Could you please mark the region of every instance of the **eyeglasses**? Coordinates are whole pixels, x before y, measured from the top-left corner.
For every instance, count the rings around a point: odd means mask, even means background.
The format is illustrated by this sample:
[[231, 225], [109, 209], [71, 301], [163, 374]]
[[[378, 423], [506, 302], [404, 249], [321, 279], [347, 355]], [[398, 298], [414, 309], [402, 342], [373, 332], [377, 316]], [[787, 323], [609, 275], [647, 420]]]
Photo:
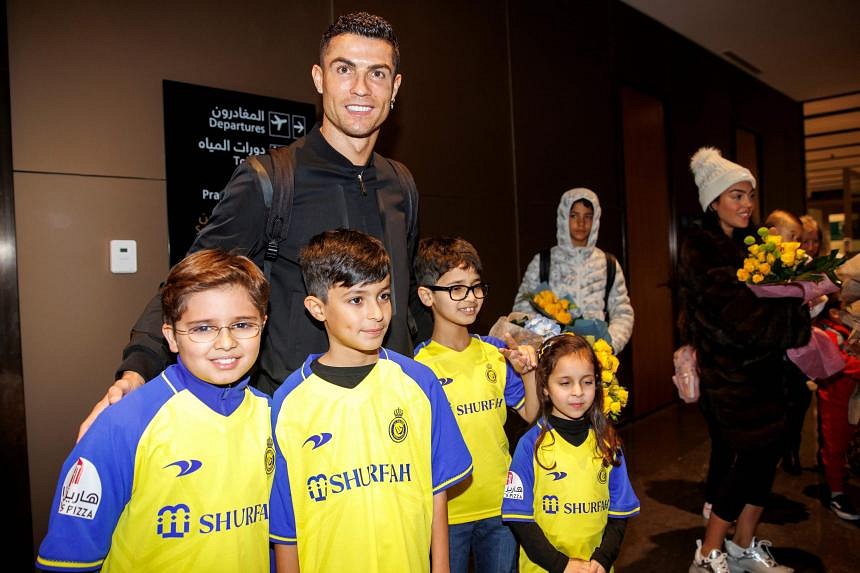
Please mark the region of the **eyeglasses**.
[[213, 325], [201, 325], [193, 327], [187, 330], [173, 329], [176, 334], [187, 335], [192, 342], [203, 343], [207, 343], [215, 341], [220, 335], [222, 329], [228, 329], [230, 336], [236, 339], [248, 339], [253, 338], [259, 335], [261, 330], [261, 325], [251, 322], [243, 322], [234, 323], [230, 325], [218, 327]]
[[461, 285], [444, 286], [434, 285], [421, 285], [434, 292], [443, 291], [448, 292], [450, 298], [455, 301], [465, 300], [471, 291], [477, 299], [483, 299], [488, 295], [489, 285], [486, 283], [480, 283], [471, 286]]

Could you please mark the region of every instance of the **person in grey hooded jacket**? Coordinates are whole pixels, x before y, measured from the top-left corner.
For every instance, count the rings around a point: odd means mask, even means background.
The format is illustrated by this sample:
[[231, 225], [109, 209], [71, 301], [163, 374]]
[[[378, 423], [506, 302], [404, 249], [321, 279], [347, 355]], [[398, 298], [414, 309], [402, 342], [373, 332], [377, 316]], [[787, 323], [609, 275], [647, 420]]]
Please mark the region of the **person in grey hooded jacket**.
[[[634, 322], [634, 312], [630, 302], [623, 272], [617, 261], [614, 283], [609, 290], [608, 309], [604, 299], [607, 276], [607, 260], [603, 251], [596, 246], [600, 224], [601, 208], [595, 192], [585, 188], [575, 188], [563, 193], [557, 211], [557, 245], [550, 250], [549, 287], [559, 297], [567, 295], [573, 300], [584, 318], [606, 321], [612, 347], [616, 354], [625, 347], [632, 333]], [[529, 302], [529, 296], [535, 293], [540, 283], [540, 254], [536, 254], [529, 264], [515, 299], [513, 310], [527, 313], [533, 310]]]

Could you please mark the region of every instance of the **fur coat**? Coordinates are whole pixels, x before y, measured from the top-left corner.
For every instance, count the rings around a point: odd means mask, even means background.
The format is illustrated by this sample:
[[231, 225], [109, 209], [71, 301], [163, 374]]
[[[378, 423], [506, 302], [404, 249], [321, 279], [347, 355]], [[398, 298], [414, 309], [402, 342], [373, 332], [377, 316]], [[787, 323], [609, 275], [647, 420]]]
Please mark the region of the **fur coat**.
[[758, 299], [735, 275], [744, 258], [743, 244], [725, 235], [715, 217], [707, 214], [705, 226], [691, 229], [682, 247], [679, 265], [680, 326], [684, 340], [696, 348], [701, 387], [701, 407], [711, 423], [715, 424], [729, 444], [738, 449], [771, 443], [783, 437], [785, 413], [785, 377], [791, 365], [785, 356], [785, 349], [806, 345], [810, 337], [811, 321], [807, 306], [800, 298]]

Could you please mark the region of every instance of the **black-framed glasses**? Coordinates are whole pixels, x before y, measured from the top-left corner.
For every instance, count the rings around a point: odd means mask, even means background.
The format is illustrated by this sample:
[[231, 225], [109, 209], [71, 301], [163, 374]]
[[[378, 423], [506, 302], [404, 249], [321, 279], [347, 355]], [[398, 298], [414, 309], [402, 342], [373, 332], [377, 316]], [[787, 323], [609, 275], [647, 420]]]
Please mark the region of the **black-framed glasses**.
[[463, 285], [440, 286], [438, 285], [421, 285], [432, 291], [444, 291], [448, 292], [450, 298], [455, 301], [460, 301], [466, 299], [471, 291], [477, 299], [483, 299], [488, 295], [489, 285], [486, 283], [479, 283], [471, 286]]
[[227, 329], [232, 337], [236, 339], [248, 339], [253, 338], [259, 335], [261, 331], [261, 325], [253, 322], [240, 321], [227, 326], [201, 325], [193, 327], [187, 330], [173, 329], [176, 334], [187, 335], [192, 342], [203, 343], [207, 343], [215, 341], [220, 335], [222, 329]]

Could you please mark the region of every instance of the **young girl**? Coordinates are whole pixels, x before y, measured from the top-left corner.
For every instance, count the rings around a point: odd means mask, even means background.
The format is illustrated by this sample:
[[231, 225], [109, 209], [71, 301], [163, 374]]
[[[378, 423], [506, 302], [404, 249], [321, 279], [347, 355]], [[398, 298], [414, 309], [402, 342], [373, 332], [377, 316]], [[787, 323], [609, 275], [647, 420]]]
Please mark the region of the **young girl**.
[[588, 342], [580, 336], [565, 334], [550, 338], [541, 345], [536, 373], [536, 385], [541, 404], [541, 415], [537, 423], [519, 441], [511, 464], [502, 507], [502, 517], [510, 525], [521, 544], [520, 571], [607, 573], [618, 556], [628, 518], [639, 513], [639, 502], [629, 481], [619, 438], [603, 413], [604, 398], [600, 362]]

